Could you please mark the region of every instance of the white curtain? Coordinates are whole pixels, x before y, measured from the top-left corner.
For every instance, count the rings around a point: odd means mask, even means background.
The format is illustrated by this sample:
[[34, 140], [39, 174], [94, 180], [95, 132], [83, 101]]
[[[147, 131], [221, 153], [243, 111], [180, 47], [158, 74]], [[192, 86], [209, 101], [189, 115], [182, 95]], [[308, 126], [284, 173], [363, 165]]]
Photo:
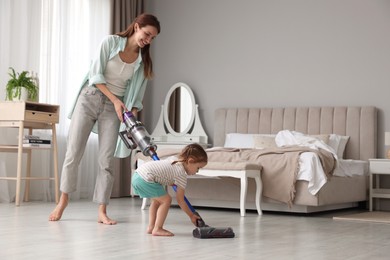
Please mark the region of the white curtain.
[[[39, 101], [43, 103], [56, 104], [60, 106], [60, 122], [57, 126], [59, 173], [61, 171], [66, 149], [66, 139], [70, 122], [67, 116], [84, 76], [87, 72], [92, 58], [96, 56], [100, 41], [109, 33], [111, 26], [111, 19], [110, 0], [33, 0], [18, 0], [14, 2], [23, 2], [19, 7], [13, 4], [14, 0], [1, 0], [1, 14], [9, 13], [11, 9], [19, 14], [29, 16], [33, 6], [40, 18], [39, 38], [35, 40], [36, 35], [22, 42], [23, 46], [28, 47], [31, 41], [38, 42], [38, 46], [34, 51], [38, 53], [37, 60], [40, 84]], [[97, 161], [96, 157], [98, 146], [97, 135], [91, 134], [82, 162], [79, 168], [79, 178], [77, 191], [71, 195], [71, 199], [92, 198], [97, 170]], [[47, 176], [52, 173], [53, 161], [49, 152], [34, 152], [33, 157], [32, 175], [35, 171]], [[36, 199], [50, 201], [54, 201], [54, 182], [37, 181], [32, 183], [31, 199]], [[8, 185], [9, 191], [4, 193], [3, 186], [0, 186], [0, 201], [10, 201], [14, 196], [12, 187]], [[20, 44], [20, 37], [15, 37], [7, 47], [11, 49], [14, 44]], [[0, 164], [0, 172], [8, 172], [8, 165]], [[2, 44], [4, 38], [2, 33], [0, 47], [1, 53], [6, 53]], [[28, 31], [28, 23], [24, 24]]]
[[[41, 102], [60, 104], [60, 123], [57, 130], [59, 143], [59, 165], [62, 166], [66, 148], [66, 138], [70, 122], [67, 116], [71, 106], [76, 96], [82, 80], [88, 70], [91, 59], [95, 57], [101, 40], [110, 32], [110, 0], [42, 0], [41, 40], [40, 71], [41, 87], [40, 98]], [[97, 135], [91, 134], [83, 159], [79, 168], [79, 178], [77, 191], [71, 195], [71, 199], [92, 198], [94, 189], [98, 163], [96, 157], [98, 146]]]
[[[0, 3], [0, 93], [0, 100], [5, 101], [5, 87], [8, 80], [8, 68], [12, 67], [17, 71], [25, 70], [38, 72], [39, 68], [39, 53], [40, 31], [41, 0], [1, 0]], [[5, 177], [9, 176], [16, 177], [16, 153], [0, 153], [0, 176]], [[14, 200], [15, 196], [15, 181], [0, 180], [0, 202], [10, 202]], [[0, 144], [16, 144], [17, 129], [0, 128]], [[8, 111], [0, 111], [0, 113], [5, 113]], [[43, 152], [43, 154], [47, 156], [47, 152]]]

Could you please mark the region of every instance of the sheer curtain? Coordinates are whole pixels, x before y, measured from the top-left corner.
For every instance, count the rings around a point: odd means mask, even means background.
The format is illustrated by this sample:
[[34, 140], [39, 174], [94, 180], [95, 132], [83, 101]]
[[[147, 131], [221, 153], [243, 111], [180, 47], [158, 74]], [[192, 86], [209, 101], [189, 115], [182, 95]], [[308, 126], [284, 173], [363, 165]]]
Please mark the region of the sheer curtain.
[[[92, 58], [96, 56], [101, 40], [110, 33], [111, 23], [111, 13], [110, 0], [42, 0], [41, 32], [40, 63], [40, 102], [56, 104], [60, 105], [60, 122], [57, 127], [59, 165], [62, 166], [66, 149], [66, 139], [70, 122], [67, 116], [71, 106], [76, 96], [82, 80], [88, 70]], [[79, 168], [79, 178], [77, 192], [71, 194], [71, 199], [92, 198], [98, 165], [96, 156], [98, 147], [97, 135], [91, 133], [84, 156]], [[50, 200], [52, 196], [48, 190], [53, 191], [52, 187], [47, 186], [44, 193], [45, 199]], [[45, 170], [49, 171], [50, 167]]]
[[[57, 127], [59, 167], [62, 167], [66, 148], [66, 138], [70, 122], [67, 116], [83, 77], [87, 72], [91, 59], [95, 56], [101, 40], [110, 32], [111, 24], [111, 17], [110, 0], [0, 0], [1, 36], [0, 42], [1, 60], [0, 69], [5, 75], [10, 65], [17, 70], [38, 71], [40, 81], [39, 102], [60, 105], [60, 122]], [[97, 135], [91, 134], [79, 171], [78, 191], [71, 195], [71, 199], [92, 198], [97, 170], [97, 162], [96, 157], [98, 146]], [[33, 151], [32, 173], [38, 172], [40, 176], [48, 176], [52, 173], [53, 161], [50, 151]], [[34, 181], [31, 184], [30, 199], [37, 200], [54, 201], [54, 182]], [[16, 173], [16, 158], [15, 154], [0, 153], [0, 176]], [[10, 202], [14, 200], [15, 194], [15, 183], [10, 181], [0, 181], [0, 202]], [[0, 142], [5, 144], [9, 140], [15, 139], [17, 135], [14, 129], [1, 129]], [[1, 76], [1, 90], [5, 88], [7, 78]], [[41, 130], [33, 133], [38, 134], [48, 134]], [[0, 99], [4, 100], [4, 90]]]
[[[0, 100], [5, 101], [5, 87], [8, 80], [8, 68], [12, 67], [17, 71], [25, 70], [38, 72], [39, 68], [39, 44], [40, 30], [41, 0], [1, 0], [0, 3], [0, 88]], [[0, 176], [4, 177], [9, 176], [16, 177], [16, 168], [17, 158], [16, 153], [0, 153]], [[0, 202], [10, 202], [14, 200], [15, 196], [15, 181], [10, 181], [0, 180]], [[16, 144], [17, 129], [0, 128], [0, 143], [5, 144]], [[7, 111], [0, 111], [0, 113], [7, 113]], [[47, 152], [41, 152], [45, 154], [47, 158]]]

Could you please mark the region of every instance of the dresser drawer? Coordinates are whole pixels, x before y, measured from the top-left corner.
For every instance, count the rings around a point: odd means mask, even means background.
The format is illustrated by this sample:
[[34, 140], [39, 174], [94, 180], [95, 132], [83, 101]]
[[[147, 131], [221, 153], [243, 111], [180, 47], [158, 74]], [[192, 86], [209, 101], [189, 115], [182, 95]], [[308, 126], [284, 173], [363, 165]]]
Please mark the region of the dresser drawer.
[[25, 121], [39, 122], [48, 123], [58, 123], [59, 121], [59, 117], [58, 113], [42, 112], [38, 111], [34, 111], [26, 110], [25, 113]]

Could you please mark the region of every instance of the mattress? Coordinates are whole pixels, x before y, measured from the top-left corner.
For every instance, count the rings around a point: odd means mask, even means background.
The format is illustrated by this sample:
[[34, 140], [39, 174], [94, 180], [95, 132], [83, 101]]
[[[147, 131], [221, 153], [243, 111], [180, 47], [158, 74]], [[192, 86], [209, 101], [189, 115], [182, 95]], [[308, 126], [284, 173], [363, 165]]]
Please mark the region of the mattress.
[[338, 165], [336, 169], [335, 168], [334, 176], [346, 177], [361, 176], [368, 176], [369, 170], [369, 162], [367, 161], [359, 160], [343, 159], [338, 161]]

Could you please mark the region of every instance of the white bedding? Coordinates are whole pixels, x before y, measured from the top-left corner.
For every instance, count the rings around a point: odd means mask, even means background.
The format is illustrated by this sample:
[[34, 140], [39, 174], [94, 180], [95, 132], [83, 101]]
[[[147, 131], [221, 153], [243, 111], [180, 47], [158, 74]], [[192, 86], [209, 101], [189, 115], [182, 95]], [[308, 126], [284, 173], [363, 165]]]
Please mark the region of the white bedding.
[[[308, 189], [311, 194], [315, 195], [327, 181], [327, 179], [320, 162], [319, 157], [314, 153], [310, 152], [306, 152], [301, 154], [299, 163], [300, 167], [297, 178], [297, 180], [303, 180], [308, 181]], [[352, 160], [347, 160], [339, 159], [335, 170], [333, 175], [341, 177], [350, 177], [360, 175], [367, 175], [368, 171], [368, 161]]]
[[[338, 157], [334, 149], [319, 139], [294, 131], [284, 130], [278, 133], [275, 138], [275, 141], [278, 146], [295, 145], [309, 147], [313, 149], [318, 149], [320, 148], [331, 152], [337, 161], [337, 165], [333, 176], [346, 177], [350, 177], [354, 175], [363, 175], [367, 173], [368, 169], [368, 162], [355, 160], [344, 160]], [[319, 158], [315, 153], [305, 152], [300, 157], [300, 169], [296, 180], [305, 180], [309, 182], [308, 187], [310, 193], [315, 195], [327, 181], [327, 178], [324, 172]]]

